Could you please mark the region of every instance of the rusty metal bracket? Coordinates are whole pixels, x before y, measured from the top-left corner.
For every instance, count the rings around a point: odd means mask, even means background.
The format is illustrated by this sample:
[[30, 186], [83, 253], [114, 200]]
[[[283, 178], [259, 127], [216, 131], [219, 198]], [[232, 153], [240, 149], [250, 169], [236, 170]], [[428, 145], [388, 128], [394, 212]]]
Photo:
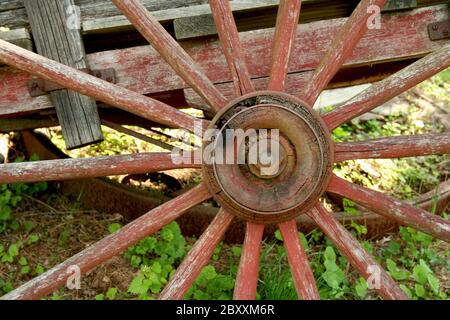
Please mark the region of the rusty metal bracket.
[[[27, 84], [29, 92], [32, 97], [36, 97], [49, 94], [50, 92], [65, 89], [65, 88], [59, 85], [47, 80], [41, 79], [31, 79]], [[99, 70], [82, 69], [78, 70], [86, 73], [106, 81], [112, 83], [116, 83], [115, 69], [111, 68]]]
[[417, 0], [389, 0], [384, 7], [382, 11], [385, 12], [390, 11], [394, 11], [410, 9], [417, 8]]
[[447, 21], [440, 21], [428, 24], [428, 30], [429, 36], [432, 41], [442, 40], [443, 39], [450, 38], [450, 20], [445, 20]]

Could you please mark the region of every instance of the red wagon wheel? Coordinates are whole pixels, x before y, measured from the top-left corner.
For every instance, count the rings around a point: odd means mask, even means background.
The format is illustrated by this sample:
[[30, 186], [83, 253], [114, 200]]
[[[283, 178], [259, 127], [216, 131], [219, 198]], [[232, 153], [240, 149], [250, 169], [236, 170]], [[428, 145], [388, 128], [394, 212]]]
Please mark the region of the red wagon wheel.
[[[406, 299], [404, 292], [337, 220], [320, 205], [319, 198], [327, 191], [351, 199], [369, 209], [450, 243], [450, 222], [375, 191], [351, 183], [332, 175], [332, 163], [351, 159], [407, 157], [450, 153], [450, 133], [388, 138], [334, 145], [330, 138], [330, 130], [380, 105], [449, 66], [450, 62], [450, 44], [414, 63], [398, 73], [376, 84], [338, 108], [320, 117], [311, 109], [320, 94], [349, 56], [368, 28], [369, 6], [383, 7], [387, 0], [362, 0], [344, 25], [305, 88], [299, 88], [298, 97], [287, 95], [283, 91], [301, 6], [301, 0], [281, 0], [274, 38], [273, 64], [268, 91], [255, 91], [247, 69], [237, 30], [228, 0], [211, 0], [210, 4], [239, 99], [229, 102], [218, 90], [177, 43], [137, 0], [112, 0], [116, 5], [171, 66], [217, 113], [212, 122], [200, 121], [202, 128], [214, 127], [222, 129], [228, 126], [236, 128], [279, 129], [281, 145], [280, 169], [269, 179], [258, 175], [254, 167], [247, 165], [216, 165], [174, 164], [169, 153], [156, 153], [85, 159], [72, 159], [1, 165], [0, 183], [44, 181], [129, 174], [189, 167], [203, 168], [204, 182], [195, 188], [149, 212], [118, 231], [8, 294], [2, 299], [34, 299], [43, 297], [65, 284], [69, 267], [75, 265], [85, 272], [104, 262], [177, 218], [194, 206], [214, 197], [222, 208], [187, 256], [160, 296], [161, 299], [181, 299], [207, 262], [233, 219], [245, 219], [248, 225], [234, 293], [235, 299], [254, 299], [256, 295], [259, 253], [265, 224], [278, 224], [283, 236], [296, 289], [301, 299], [319, 299], [319, 293], [306, 255], [299, 242], [295, 218], [304, 213], [314, 220], [348, 260], [365, 278], [369, 278], [374, 267], [378, 267], [380, 280], [379, 294], [388, 299]], [[101, 80], [0, 40], [0, 61], [106, 103], [168, 126], [192, 131], [198, 120], [163, 103]]]

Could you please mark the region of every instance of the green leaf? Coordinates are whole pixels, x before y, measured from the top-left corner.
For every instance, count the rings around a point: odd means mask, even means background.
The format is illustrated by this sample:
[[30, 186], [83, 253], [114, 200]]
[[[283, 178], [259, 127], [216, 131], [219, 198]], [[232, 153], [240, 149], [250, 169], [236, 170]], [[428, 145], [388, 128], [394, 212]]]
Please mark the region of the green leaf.
[[104, 294], [99, 294], [95, 296], [95, 300], [100, 301], [104, 300]]
[[420, 242], [423, 246], [428, 247], [431, 243], [433, 241], [433, 237], [429, 235], [422, 232], [418, 231], [416, 236], [415, 237], [416, 241]]
[[4, 284], [2, 288], [2, 290], [6, 293], [8, 293], [14, 290], [14, 288], [12, 284], [13, 283], [8, 282]]
[[161, 273], [162, 269], [160, 263], [156, 262], [152, 265], [151, 269], [154, 273], [159, 274]]
[[402, 284], [400, 284], [400, 287], [405, 293], [408, 297], [410, 299], [414, 298], [413, 297], [411, 290], [409, 288]]
[[169, 229], [162, 229], [160, 234], [162, 239], [168, 242], [171, 242], [174, 238], [174, 233]]
[[140, 265], [142, 261], [141, 257], [137, 256], [138, 255], [133, 255], [131, 258], [131, 265], [136, 268]]
[[397, 270], [397, 266], [395, 262], [393, 260], [389, 259], [387, 259], [386, 262], [388, 271], [396, 272], [395, 271]]
[[26, 243], [28, 244], [26, 245], [31, 245], [38, 242], [39, 240], [39, 236], [35, 234], [31, 234], [28, 239]]
[[106, 293], [106, 297], [110, 300], [114, 300], [117, 294], [118, 290], [117, 288], [109, 288]]
[[389, 274], [396, 280], [405, 280], [409, 278], [409, 272], [405, 271], [399, 270], [396, 264], [393, 260], [389, 259], [386, 260], [386, 261]]
[[4, 206], [0, 207], [0, 221], [6, 221], [10, 219], [11, 215], [11, 208], [7, 206]]
[[425, 296], [426, 292], [425, 288], [421, 285], [419, 284], [415, 284], [415, 292], [417, 296], [423, 298]]
[[23, 256], [21, 256], [19, 260], [20, 261], [18, 261], [21, 266], [26, 266], [28, 264], [27, 259]]
[[299, 232], [300, 242], [302, 246], [305, 251], [308, 251], [309, 249], [308, 241], [305, 236], [302, 232]]
[[344, 198], [343, 201], [343, 208], [345, 213], [348, 213], [352, 215], [357, 215], [359, 214], [359, 210], [357, 208], [356, 203], [348, 199]]
[[440, 285], [439, 281], [436, 277], [431, 274], [428, 274], [427, 279], [430, 286], [435, 294], [437, 294], [439, 293]]
[[133, 279], [128, 289], [129, 294], [130, 293], [137, 294], [143, 294], [147, 293], [148, 289], [148, 287], [144, 286], [144, 283], [143, 283], [145, 279], [143, 275], [140, 274]]
[[342, 270], [339, 269], [338, 271], [334, 272], [327, 271], [324, 273], [322, 275], [323, 278], [330, 287], [334, 289], [338, 289], [340, 285], [345, 278], [344, 274], [343, 274]]
[[283, 237], [282, 236], [280, 230], [277, 229], [275, 232], [275, 238], [279, 241], [283, 241]]
[[242, 252], [242, 248], [238, 246], [233, 246], [231, 249], [231, 251], [233, 255], [233, 256], [238, 257], [240, 257]]
[[400, 253], [400, 249], [401, 247], [399, 243], [395, 241], [391, 241], [386, 249], [390, 254], [395, 255], [399, 254]]
[[328, 246], [325, 250], [324, 254], [325, 260], [330, 261], [336, 261], [336, 255], [334, 249], [332, 247]]
[[25, 275], [29, 273], [30, 273], [30, 267], [28, 266], [23, 266], [21, 269], [20, 273], [23, 275]]
[[421, 267], [428, 273], [432, 273], [433, 271], [431, 269], [426, 263], [423, 259], [420, 259], [420, 263], [419, 261]]
[[16, 242], [16, 244], [13, 244], [9, 246], [8, 252], [9, 256], [13, 257], [12, 258], [16, 257], [19, 253], [19, 246]]
[[122, 227], [121, 224], [117, 223], [113, 223], [109, 225], [108, 228], [109, 233], [112, 234], [118, 231]]
[[428, 274], [429, 274], [428, 270], [421, 265], [417, 266], [416, 265], [413, 269], [413, 277], [416, 282], [420, 284], [425, 285], [428, 281]]
[[38, 264], [35, 269], [35, 273], [38, 275], [39, 275], [45, 272], [45, 268], [42, 265]]
[[35, 225], [35, 223], [31, 221], [25, 221], [23, 225], [25, 232], [28, 233], [32, 230]]
[[359, 298], [365, 298], [367, 294], [368, 287], [367, 283], [365, 279], [360, 277], [355, 287], [355, 290]]
[[335, 271], [339, 270], [339, 266], [333, 261], [329, 260], [325, 260], [324, 263], [324, 265], [327, 271], [333, 272], [337, 272]]
[[367, 228], [364, 226], [352, 221], [351, 224], [351, 225], [356, 231], [358, 235], [363, 235], [367, 234]]

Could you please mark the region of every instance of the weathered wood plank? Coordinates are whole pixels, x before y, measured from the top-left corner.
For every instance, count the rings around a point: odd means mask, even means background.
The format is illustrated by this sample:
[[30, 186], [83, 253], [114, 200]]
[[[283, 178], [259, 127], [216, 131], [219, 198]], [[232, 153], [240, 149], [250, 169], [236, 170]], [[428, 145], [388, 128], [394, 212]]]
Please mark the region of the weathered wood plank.
[[[125, 18], [111, 1], [107, 0], [75, 0], [75, 5], [79, 6], [82, 19], [82, 24], [86, 23], [88, 31], [103, 29], [104, 24], [107, 28], [120, 26], [131, 27], [130, 22]], [[0, 3], [0, 26], [15, 28], [25, 27], [29, 27], [29, 22], [24, 5], [24, 0], [2, 0]], [[142, 2], [147, 9], [152, 12], [161, 12], [162, 16], [164, 20], [172, 20], [177, 17], [180, 17], [181, 11], [176, 8], [180, 8], [207, 4], [207, 0], [143, 0]]]
[[[85, 13], [84, 16], [82, 12], [83, 19], [82, 24], [83, 34], [102, 33], [107, 33], [125, 30], [133, 29], [133, 27], [129, 20], [123, 15], [113, 15], [100, 18], [95, 18], [95, 16], [88, 18]], [[170, 22], [175, 19], [187, 16], [196, 15], [200, 12], [205, 12], [209, 9], [209, 4], [201, 4], [208, 2], [199, 0], [195, 1], [193, 0], [181, 7], [179, 6], [164, 8], [166, 9], [155, 7], [154, 8], [147, 6], [145, 7], [151, 12], [153, 17], [161, 23]]]
[[[37, 52], [51, 59], [80, 70], [88, 67], [81, 37], [79, 30], [68, 28], [66, 12], [69, 7], [74, 5], [73, 0], [50, 1], [42, 0], [26, 0], [24, 2], [33, 32], [33, 36], [36, 46]], [[97, 106], [95, 100], [83, 95], [65, 89], [51, 92], [50, 96], [57, 113], [59, 121], [61, 125], [67, 149], [72, 149], [99, 142], [103, 140], [101, 125], [97, 110]]]
[[[450, 15], [447, 5], [439, 5], [406, 12], [385, 15], [382, 21], [382, 30], [370, 30], [356, 48], [345, 66], [350, 67], [365, 64], [374, 64], [391, 60], [399, 60], [411, 57], [421, 56], [438, 49], [449, 41], [431, 41], [428, 36], [427, 25], [432, 22], [447, 19]], [[88, 62], [92, 69], [115, 68], [118, 85], [137, 92], [147, 94], [189, 88], [161, 58], [151, 46], [143, 46], [97, 53], [88, 55]], [[287, 85], [288, 91], [300, 88], [309, 75], [304, 73], [316, 68], [322, 55], [329, 45], [345, 19], [336, 19], [327, 21], [315, 22], [303, 25], [299, 28], [292, 54]], [[0, 115], [12, 114], [48, 108], [48, 99], [41, 97], [34, 99], [29, 96], [26, 81], [31, 77], [21, 72], [5, 68], [0, 70]], [[182, 45], [213, 82], [225, 90], [232, 79], [226, 63], [220, 43], [214, 39], [198, 39]], [[248, 62], [249, 71], [258, 90], [268, 82], [264, 78], [268, 76], [271, 68], [271, 51], [273, 35], [273, 29], [268, 29], [241, 33], [240, 38], [247, 56], [252, 57]], [[407, 36], [409, 45], [403, 45]], [[229, 93], [223, 92], [229, 98]]]
[[[103, 33], [132, 28], [131, 24], [124, 16], [119, 13], [109, 0], [74, 0], [80, 7], [82, 18], [82, 24], [86, 33]], [[237, 24], [240, 31], [274, 27], [276, 18], [276, 6], [272, 4], [277, 0], [256, 0], [240, 2], [236, 1]], [[160, 22], [170, 22], [178, 18], [196, 17], [200, 15], [209, 14], [207, 0], [143, 0], [144, 6], [151, 11]], [[340, 0], [304, 0], [305, 4], [301, 19], [303, 23], [334, 18], [347, 17], [355, 7], [356, 1]], [[1, 0], [0, 5], [0, 26], [15, 28], [28, 27], [29, 23], [22, 0]], [[445, 0], [417, 0], [418, 7], [429, 6], [448, 2]], [[269, 4], [265, 7], [260, 4], [265, 1]]]
[[[277, 13], [278, 0], [256, 0], [239, 3], [232, 3], [232, 7], [235, 14], [236, 21], [239, 31], [247, 31], [256, 29], [273, 27], [275, 24]], [[198, 7], [196, 11], [194, 8], [181, 17], [174, 18], [174, 26], [176, 38], [182, 40], [205, 36], [217, 35], [217, 31], [210, 11], [206, 8]], [[357, 5], [358, 1], [324, 0], [304, 0], [302, 14], [300, 20], [301, 24], [326, 19], [348, 17]], [[444, 1], [428, 0], [410, 1], [402, 7], [398, 6], [398, 0], [389, 0], [384, 11], [395, 11], [433, 5], [446, 2]]]
[[17, 9], [22, 8], [24, 7], [23, 2], [22, 0], [0, 0], [0, 11], [5, 11]]
[[28, 50], [32, 50], [33, 48], [32, 39], [31, 41], [31, 36], [28, 30], [24, 28], [19, 28], [21, 29], [7, 30], [1, 30], [0, 28], [0, 39], [4, 40]]

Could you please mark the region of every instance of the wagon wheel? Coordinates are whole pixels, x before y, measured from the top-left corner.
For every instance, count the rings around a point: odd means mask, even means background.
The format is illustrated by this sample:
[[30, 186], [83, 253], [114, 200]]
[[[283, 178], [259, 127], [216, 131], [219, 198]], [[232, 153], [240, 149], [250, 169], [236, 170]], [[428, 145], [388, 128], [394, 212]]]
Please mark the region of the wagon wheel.
[[211, 257], [214, 249], [234, 219], [245, 219], [247, 223], [246, 235], [234, 293], [235, 299], [255, 299], [257, 285], [259, 253], [265, 224], [278, 224], [283, 236], [296, 289], [301, 299], [319, 299], [319, 293], [306, 255], [299, 242], [295, 218], [305, 213], [313, 219], [354, 267], [366, 278], [372, 277], [371, 270], [378, 269], [380, 295], [387, 299], [406, 299], [405, 294], [393, 280], [334, 217], [322, 207], [318, 199], [327, 191], [353, 200], [368, 209], [446, 241], [450, 242], [450, 222], [378, 192], [361, 187], [334, 176], [331, 169], [334, 162], [368, 158], [395, 158], [450, 153], [450, 137], [448, 133], [382, 139], [333, 145], [330, 139], [330, 130], [376, 107], [444, 69], [450, 65], [450, 44], [414, 63], [398, 73], [376, 84], [338, 108], [320, 117], [311, 109], [319, 95], [343, 64], [367, 30], [368, 7], [374, 5], [383, 6], [387, 0], [362, 0], [344, 25], [305, 88], [299, 88], [298, 98], [283, 93], [292, 44], [295, 38], [301, 4], [301, 0], [281, 0], [274, 38], [272, 70], [267, 91], [255, 93], [228, 0], [211, 0], [210, 5], [239, 99], [228, 102], [176, 42], [137, 0], [112, 0], [116, 5], [174, 69], [217, 113], [212, 122], [201, 121], [160, 102], [90, 76], [0, 40], [0, 60], [8, 64], [114, 106], [166, 125], [193, 131], [196, 122], [203, 128], [234, 128], [279, 129], [281, 142], [279, 168], [269, 178], [259, 174], [264, 165], [175, 164], [168, 153], [157, 153], [85, 159], [74, 159], [3, 165], [0, 174], [0, 183], [29, 182], [81, 178], [166, 170], [185, 167], [202, 167], [204, 182], [195, 188], [149, 212], [123, 228], [3, 297], [7, 299], [34, 299], [42, 297], [65, 284], [69, 267], [75, 265], [85, 272], [104, 262], [177, 218], [194, 206], [214, 197], [222, 208], [184, 260], [160, 296], [161, 299], [181, 299]]

